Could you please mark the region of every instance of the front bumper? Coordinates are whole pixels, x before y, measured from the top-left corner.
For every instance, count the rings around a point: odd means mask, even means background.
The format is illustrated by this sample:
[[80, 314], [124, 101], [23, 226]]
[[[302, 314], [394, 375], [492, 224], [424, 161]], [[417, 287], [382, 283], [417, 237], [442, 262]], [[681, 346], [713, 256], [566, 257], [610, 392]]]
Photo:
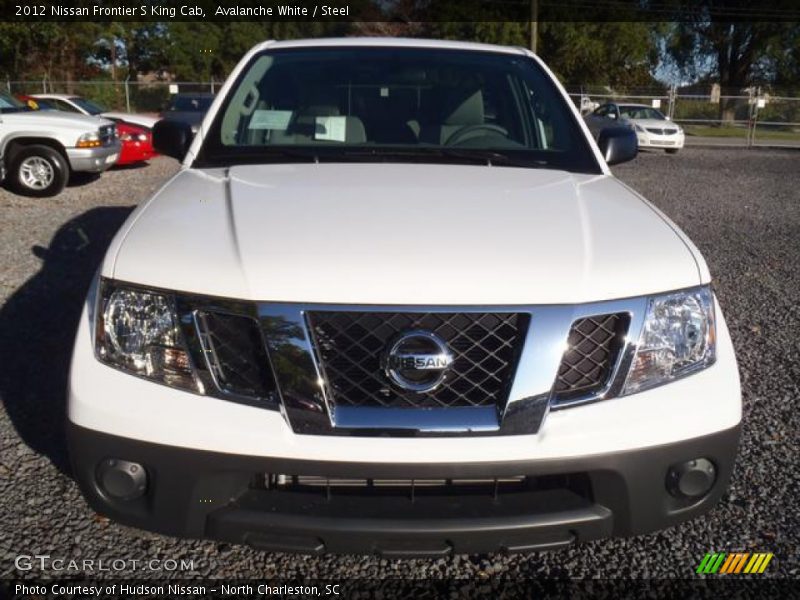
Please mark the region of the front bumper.
[[[159, 445], [101, 433], [69, 423], [68, 436], [75, 476], [93, 509], [125, 524], [180, 537], [209, 538], [244, 544], [271, 551], [377, 554], [389, 557], [551, 549], [601, 537], [634, 535], [662, 529], [706, 512], [720, 499], [730, 478], [739, 438], [739, 426], [698, 438], [661, 446], [575, 458], [479, 463], [370, 463], [315, 461], [237, 455]], [[529, 490], [515, 493], [450, 496], [379, 494], [367, 487], [356, 493], [313, 493], [291, 489], [266, 489], [253, 483], [263, 473], [358, 479], [389, 478], [418, 479], [497, 478], [526, 475], [535, 481]], [[144, 464], [148, 482], [146, 494], [133, 500], [115, 500], [103, 492], [98, 481], [98, 466], [112, 458]], [[709, 491], [698, 498], [675, 497], [666, 490], [669, 467], [698, 458], [708, 458], [716, 468], [716, 480]]]
[[121, 151], [122, 146], [120, 140], [117, 140], [107, 145], [95, 148], [67, 148], [66, 151], [70, 166], [72, 171], [81, 172], [103, 172], [117, 162]]
[[637, 131], [637, 140], [640, 148], [676, 149], [683, 148], [685, 143], [685, 134], [682, 133], [673, 135], [661, 135], [649, 133], [644, 133]]
[[[305, 552], [378, 553], [389, 556], [529, 550], [551, 548], [600, 537], [638, 534], [672, 525], [708, 510], [721, 497], [734, 463], [741, 419], [741, 396], [736, 361], [724, 317], [717, 306], [717, 363], [701, 372], [637, 394], [551, 411], [536, 434], [471, 437], [339, 436], [296, 434], [280, 412], [174, 389], [123, 373], [98, 361], [93, 353], [94, 292], [89, 293], [75, 343], [69, 387], [69, 441], [76, 478], [94, 509], [129, 525], [173, 535], [246, 543], [266, 549]], [[293, 489], [264, 489], [253, 484], [266, 474], [326, 478], [388, 479], [448, 479], [526, 477], [532, 484], [518, 493], [496, 497], [482, 487], [479, 495], [445, 494], [412, 502], [408, 494], [375, 497], [370, 490], [322, 497]], [[101, 490], [99, 477], [108, 459], [142, 464], [147, 477], [146, 494], [131, 500], [117, 500]], [[692, 499], [672, 495], [666, 488], [670, 467], [700, 458], [709, 460], [716, 471], [712, 487]]]

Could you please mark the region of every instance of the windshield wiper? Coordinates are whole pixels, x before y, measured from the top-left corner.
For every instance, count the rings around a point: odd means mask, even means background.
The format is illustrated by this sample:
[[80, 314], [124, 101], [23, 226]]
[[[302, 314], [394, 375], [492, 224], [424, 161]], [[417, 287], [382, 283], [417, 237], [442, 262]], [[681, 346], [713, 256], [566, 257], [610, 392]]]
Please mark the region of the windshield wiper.
[[462, 149], [446, 147], [418, 147], [420, 148], [397, 149], [387, 149], [379, 148], [367, 149], [363, 148], [351, 149], [346, 149], [328, 156], [322, 156], [321, 160], [331, 159], [335, 161], [338, 156], [356, 160], [364, 160], [397, 159], [420, 162], [432, 159], [443, 159], [460, 162], [468, 162], [474, 164], [513, 166], [533, 168], [546, 166], [548, 161], [514, 157], [497, 151], [477, 149]]
[[436, 149], [444, 155], [457, 158], [476, 160], [484, 162], [489, 166], [497, 165], [533, 168], [543, 167], [549, 165], [546, 160], [512, 156], [498, 151], [477, 149], [461, 149], [449, 147], [443, 147]]
[[283, 146], [279, 147], [273, 147], [265, 146], [259, 148], [257, 153], [242, 153], [236, 157], [257, 163], [265, 158], [286, 159], [292, 159], [295, 163], [299, 158], [305, 162], [310, 162], [319, 163], [319, 156], [315, 149], [307, 148], [295, 148]]

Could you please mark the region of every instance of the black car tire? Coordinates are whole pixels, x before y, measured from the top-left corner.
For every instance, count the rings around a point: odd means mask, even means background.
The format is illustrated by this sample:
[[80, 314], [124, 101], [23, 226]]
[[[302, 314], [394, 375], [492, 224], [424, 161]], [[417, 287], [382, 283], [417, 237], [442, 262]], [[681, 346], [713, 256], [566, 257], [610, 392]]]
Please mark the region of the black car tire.
[[51, 147], [43, 145], [29, 145], [21, 148], [14, 153], [11, 159], [8, 172], [9, 184], [12, 190], [21, 195], [33, 197], [48, 197], [55, 196], [63, 190], [69, 178], [70, 170], [66, 158], [59, 152]]
[[671, 148], [669, 149], [665, 149], [665, 152], [669, 154], [677, 154], [679, 150], [678, 148]]

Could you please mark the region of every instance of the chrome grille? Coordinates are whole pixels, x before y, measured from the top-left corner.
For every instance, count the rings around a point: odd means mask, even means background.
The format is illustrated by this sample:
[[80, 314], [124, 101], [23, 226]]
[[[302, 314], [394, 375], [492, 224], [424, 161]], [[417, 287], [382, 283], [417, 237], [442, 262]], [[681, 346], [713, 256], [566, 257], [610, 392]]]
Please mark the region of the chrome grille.
[[572, 324], [568, 338], [568, 348], [562, 359], [554, 388], [555, 402], [573, 399], [599, 392], [607, 385], [612, 374], [626, 335], [630, 318], [625, 312], [595, 316], [579, 319]]
[[[308, 313], [308, 322], [332, 402], [340, 406], [414, 407], [418, 408], [488, 406], [505, 404], [530, 316], [523, 313], [441, 313], [312, 311]], [[419, 329], [433, 332], [444, 341], [454, 355], [454, 361], [444, 382], [435, 390], [424, 393], [409, 392], [392, 386], [382, 369], [381, 358], [391, 341], [404, 332]]]
[[196, 320], [200, 343], [209, 369], [217, 386], [223, 391], [241, 396], [260, 398], [264, 398], [275, 391], [275, 384], [271, 374], [263, 340], [257, 322], [250, 317], [217, 312], [197, 311]]
[[676, 134], [678, 130], [673, 128], [645, 128], [648, 132], [659, 135], [671, 135]]

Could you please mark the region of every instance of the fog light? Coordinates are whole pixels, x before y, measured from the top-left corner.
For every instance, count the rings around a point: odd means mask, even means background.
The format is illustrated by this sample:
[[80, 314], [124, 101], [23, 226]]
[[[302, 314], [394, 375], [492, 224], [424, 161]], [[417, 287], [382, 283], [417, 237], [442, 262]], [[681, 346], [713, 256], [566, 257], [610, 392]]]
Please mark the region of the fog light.
[[670, 467], [667, 476], [667, 488], [670, 494], [677, 497], [694, 498], [704, 495], [710, 491], [716, 481], [716, 470], [712, 462], [704, 458], [699, 458]]
[[138, 463], [116, 459], [109, 459], [104, 461], [98, 466], [97, 477], [98, 483], [102, 491], [111, 498], [122, 500], [132, 500], [142, 496], [147, 491], [147, 475], [143, 466]]

